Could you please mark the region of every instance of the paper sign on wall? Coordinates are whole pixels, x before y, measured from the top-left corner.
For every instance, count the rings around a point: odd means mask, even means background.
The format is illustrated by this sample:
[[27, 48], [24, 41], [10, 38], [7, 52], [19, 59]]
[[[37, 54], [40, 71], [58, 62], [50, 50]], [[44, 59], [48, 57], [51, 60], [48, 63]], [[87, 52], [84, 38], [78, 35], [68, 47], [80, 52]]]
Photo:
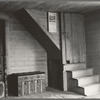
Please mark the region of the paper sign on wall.
[[49, 27], [49, 32], [57, 32], [57, 13], [53, 13], [49, 12], [48, 15]]

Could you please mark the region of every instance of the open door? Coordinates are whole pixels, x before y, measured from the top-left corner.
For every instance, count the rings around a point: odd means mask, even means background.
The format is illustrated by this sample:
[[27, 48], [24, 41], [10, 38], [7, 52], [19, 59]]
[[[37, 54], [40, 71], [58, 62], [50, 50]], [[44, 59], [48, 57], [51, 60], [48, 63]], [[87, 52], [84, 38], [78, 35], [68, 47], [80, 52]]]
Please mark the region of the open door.
[[3, 97], [4, 97], [5, 93], [4, 94], [5, 88], [3, 87], [5, 87], [4, 83], [5, 85], [5, 55], [6, 57], [5, 48], [5, 21], [4, 20], [0, 20], [0, 98]]

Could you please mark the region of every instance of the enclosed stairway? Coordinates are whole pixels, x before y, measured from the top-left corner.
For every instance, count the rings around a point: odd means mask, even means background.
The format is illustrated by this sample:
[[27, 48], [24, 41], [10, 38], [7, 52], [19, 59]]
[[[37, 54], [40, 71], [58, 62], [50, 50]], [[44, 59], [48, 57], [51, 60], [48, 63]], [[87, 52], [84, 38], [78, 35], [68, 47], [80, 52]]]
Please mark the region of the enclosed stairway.
[[13, 13], [13, 14], [17, 20], [21, 23], [30, 34], [38, 41], [45, 50], [47, 52], [47, 56], [48, 72], [48, 86], [52, 88], [58, 89], [59, 90], [63, 90], [63, 71], [62, 56], [60, 45], [61, 44], [57, 41], [55, 39], [45, 28], [39, 19], [35, 14], [33, 14], [31, 10], [27, 9], [21, 9], [17, 11]]
[[[82, 63], [80, 64], [70, 64], [68, 67], [66, 73], [67, 71], [68, 81], [67, 79], [68, 83], [68, 90], [71, 91], [84, 95], [88, 96], [93, 95], [99, 93], [100, 93], [100, 76], [98, 75], [94, 75], [93, 72], [93, 68], [86, 68], [86, 64]], [[67, 66], [66, 64], [65, 66]]]

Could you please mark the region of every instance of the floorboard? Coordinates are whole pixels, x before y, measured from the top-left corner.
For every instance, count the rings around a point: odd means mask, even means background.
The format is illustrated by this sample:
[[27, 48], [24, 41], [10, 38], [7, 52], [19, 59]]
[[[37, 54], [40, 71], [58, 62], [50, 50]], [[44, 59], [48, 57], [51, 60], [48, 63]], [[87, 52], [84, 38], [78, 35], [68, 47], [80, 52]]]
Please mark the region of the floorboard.
[[48, 90], [47, 88], [47, 91], [43, 93], [36, 94], [24, 96], [18, 97], [7, 97], [7, 99], [24, 99], [22, 98], [31, 99], [43, 99], [41, 98], [46, 99], [68, 99], [66, 98], [72, 99], [70, 98], [75, 99], [82, 99], [80, 98], [85, 99], [90, 99], [94, 98], [92, 99], [96, 98], [100, 98], [100, 93], [90, 96], [86, 97], [88, 96], [81, 95], [73, 92], [67, 91], [61, 91], [49, 88]]

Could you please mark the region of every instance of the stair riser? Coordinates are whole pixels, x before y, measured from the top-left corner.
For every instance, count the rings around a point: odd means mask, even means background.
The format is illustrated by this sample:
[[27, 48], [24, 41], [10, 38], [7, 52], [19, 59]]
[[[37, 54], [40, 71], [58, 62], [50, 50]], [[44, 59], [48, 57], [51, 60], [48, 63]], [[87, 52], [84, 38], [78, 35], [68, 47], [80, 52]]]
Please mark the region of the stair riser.
[[88, 95], [95, 94], [95, 93], [100, 91], [100, 84], [90, 87], [84, 89], [85, 91], [85, 95]]
[[91, 96], [99, 93], [100, 95], [100, 90], [92, 92], [88, 93], [86, 93], [83, 95], [90, 96]]
[[86, 76], [89, 75], [93, 75], [93, 69], [88, 69], [86, 70], [81, 70], [72, 72], [72, 76], [73, 78]]
[[64, 65], [64, 70], [73, 70], [82, 69], [86, 68], [86, 64], [82, 63], [83, 64], [70, 64]]

